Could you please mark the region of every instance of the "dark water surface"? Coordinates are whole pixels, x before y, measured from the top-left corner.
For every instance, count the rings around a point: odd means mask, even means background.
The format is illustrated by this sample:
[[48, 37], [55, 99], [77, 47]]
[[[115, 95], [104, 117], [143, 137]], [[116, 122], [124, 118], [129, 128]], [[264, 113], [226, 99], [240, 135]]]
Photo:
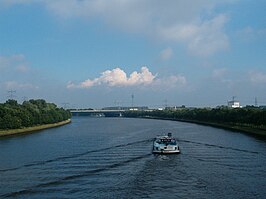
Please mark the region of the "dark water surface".
[[[235, 133], [220, 129], [193, 124], [170, 121], [139, 119], [74, 117], [71, 124], [33, 134], [0, 139], [0, 198], [143, 198], [266, 198], [266, 142], [240, 133]], [[179, 140], [181, 155], [151, 155], [152, 139], [157, 135], [162, 134], [170, 132]]]

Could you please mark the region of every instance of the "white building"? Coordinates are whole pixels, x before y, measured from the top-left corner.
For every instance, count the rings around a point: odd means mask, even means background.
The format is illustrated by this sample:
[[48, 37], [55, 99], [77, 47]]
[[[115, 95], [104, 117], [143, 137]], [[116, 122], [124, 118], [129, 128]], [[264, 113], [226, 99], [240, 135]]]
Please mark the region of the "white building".
[[242, 106], [240, 106], [240, 102], [238, 101], [232, 100], [234, 101], [228, 101], [228, 107], [231, 108], [242, 108]]

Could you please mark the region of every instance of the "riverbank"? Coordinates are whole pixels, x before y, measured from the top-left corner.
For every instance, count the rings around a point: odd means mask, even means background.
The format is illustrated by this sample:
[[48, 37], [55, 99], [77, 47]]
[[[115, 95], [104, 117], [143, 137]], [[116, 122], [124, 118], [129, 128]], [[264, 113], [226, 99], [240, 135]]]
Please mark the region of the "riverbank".
[[33, 132], [42, 130], [52, 128], [58, 127], [64, 125], [71, 123], [71, 119], [67, 119], [69, 120], [62, 121], [57, 123], [41, 125], [19, 129], [2, 130], [0, 130], [0, 137], [15, 135], [22, 134], [32, 133]]
[[233, 124], [235, 125], [228, 124], [205, 122], [193, 120], [186, 120], [182, 119], [166, 118], [156, 117], [149, 116], [139, 117], [141, 118], [150, 119], [154, 119], [167, 120], [184, 122], [193, 123], [207, 126], [211, 126], [217, 128], [226, 129], [226, 130], [242, 132], [247, 134], [261, 137], [266, 138], [266, 129], [260, 128], [256, 128], [247, 126], [239, 125]]

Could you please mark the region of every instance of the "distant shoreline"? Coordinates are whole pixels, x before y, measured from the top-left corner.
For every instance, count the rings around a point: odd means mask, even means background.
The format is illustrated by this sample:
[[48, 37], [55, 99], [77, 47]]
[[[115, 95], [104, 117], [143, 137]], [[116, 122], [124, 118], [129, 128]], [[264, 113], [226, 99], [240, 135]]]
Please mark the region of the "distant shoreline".
[[193, 120], [188, 120], [180, 119], [155, 117], [150, 116], [148, 117], [139, 117], [141, 118], [148, 119], [152, 119], [167, 120], [183, 122], [199, 124], [199, 125], [212, 126], [212, 127], [224, 129], [232, 131], [237, 131], [248, 134], [249, 135], [257, 136], [261, 137], [266, 138], [266, 129], [256, 128], [251, 128], [253, 127], [234, 125], [224, 124], [205, 122]]
[[15, 135], [25, 134], [32, 133], [36, 131], [38, 131], [46, 129], [53, 128], [68, 124], [69, 123], [71, 123], [71, 119], [67, 119], [69, 120], [62, 121], [57, 123], [49, 124], [40, 125], [31, 127], [28, 127], [20, 129], [14, 129], [4, 130], [0, 130], [0, 137], [10, 136]]

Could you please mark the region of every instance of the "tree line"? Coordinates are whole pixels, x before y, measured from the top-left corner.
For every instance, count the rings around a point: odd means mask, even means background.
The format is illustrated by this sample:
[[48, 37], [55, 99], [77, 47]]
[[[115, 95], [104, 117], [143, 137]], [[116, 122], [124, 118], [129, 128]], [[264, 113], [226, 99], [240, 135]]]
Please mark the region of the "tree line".
[[228, 124], [251, 126], [262, 127], [266, 127], [266, 109], [261, 109], [256, 107], [236, 108], [235, 109], [222, 107], [224, 108], [184, 108], [176, 110], [165, 110], [143, 111], [130, 111], [123, 114], [127, 117], [154, 117], [158, 118], [171, 119], [191, 121], [196, 121], [209, 123]]
[[71, 113], [63, 108], [59, 108], [53, 103], [47, 103], [45, 100], [41, 99], [25, 101], [20, 105], [16, 100], [9, 99], [4, 103], [0, 103], [0, 130], [13, 129], [22, 128], [26, 127], [30, 127], [38, 125], [55, 123], [69, 119], [71, 117]]

